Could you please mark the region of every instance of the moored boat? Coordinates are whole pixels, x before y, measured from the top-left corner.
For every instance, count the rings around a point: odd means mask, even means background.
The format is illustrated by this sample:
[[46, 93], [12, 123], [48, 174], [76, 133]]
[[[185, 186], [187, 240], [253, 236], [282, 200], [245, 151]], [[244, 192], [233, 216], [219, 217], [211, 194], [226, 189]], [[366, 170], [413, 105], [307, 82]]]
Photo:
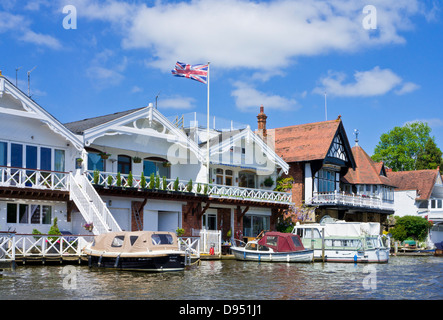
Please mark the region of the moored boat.
[[267, 232], [261, 239], [249, 241], [244, 247], [232, 247], [231, 250], [237, 260], [246, 261], [271, 262], [313, 262], [313, 250], [305, 249], [299, 237], [289, 233], [271, 232]]
[[123, 270], [157, 272], [174, 271], [179, 271], [184, 270], [185, 264], [186, 252], [179, 249], [179, 246], [176, 234], [171, 232], [137, 231], [139, 232], [114, 232], [98, 235], [90, 247], [85, 248], [84, 251], [87, 254], [90, 267], [109, 268]]
[[300, 236], [304, 246], [314, 250], [314, 259], [329, 262], [350, 262], [357, 263], [361, 262], [372, 263], [385, 263], [389, 261], [389, 255], [390, 251], [389, 242], [389, 237], [385, 237], [380, 234], [380, 223], [349, 222], [333, 219], [326, 219], [320, 223], [298, 224], [293, 229], [292, 233]]

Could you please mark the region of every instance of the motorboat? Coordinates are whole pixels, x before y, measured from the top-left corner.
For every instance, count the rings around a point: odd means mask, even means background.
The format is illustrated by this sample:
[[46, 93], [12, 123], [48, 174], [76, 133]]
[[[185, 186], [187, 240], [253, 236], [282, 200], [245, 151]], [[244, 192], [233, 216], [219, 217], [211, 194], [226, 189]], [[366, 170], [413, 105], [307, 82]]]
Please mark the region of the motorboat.
[[121, 232], [113, 232], [97, 235], [92, 244], [84, 249], [84, 251], [88, 257], [89, 267], [110, 268], [123, 270], [157, 272], [174, 271], [179, 271], [184, 270], [187, 252], [180, 249], [176, 234], [172, 232], [150, 231], [144, 231], [130, 232], [125, 231]]
[[236, 247], [231, 247], [231, 251], [237, 260], [246, 261], [271, 262], [313, 262], [313, 250], [305, 249], [299, 236], [290, 233], [272, 232], [267, 232], [259, 239], [248, 241], [244, 247], [234, 246]]
[[380, 223], [376, 222], [350, 222], [329, 218], [317, 223], [295, 224], [292, 234], [300, 236], [303, 244], [306, 248], [310, 248], [314, 250], [314, 260], [321, 260], [327, 262], [352, 262], [357, 263], [361, 262], [372, 263], [385, 263], [389, 261], [390, 245], [389, 237], [380, 233]]

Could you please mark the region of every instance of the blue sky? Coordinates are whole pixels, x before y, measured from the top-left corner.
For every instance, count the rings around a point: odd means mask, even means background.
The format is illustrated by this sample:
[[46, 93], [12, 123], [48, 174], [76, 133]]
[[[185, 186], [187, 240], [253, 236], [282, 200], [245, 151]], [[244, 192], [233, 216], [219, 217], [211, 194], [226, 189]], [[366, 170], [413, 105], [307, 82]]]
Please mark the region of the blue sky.
[[381, 134], [409, 122], [419, 120], [428, 122], [439, 147], [443, 150], [443, 115], [441, 94], [443, 90], [443, 44], [442, 3], [436, 0], [310, 1], [289, 0], [285, 1], [213, 0], [180, 1], [94, 0], [12, 0], [0, 2], [0, 71], [14, 83], [18, 66], [18, 86], [27, 93], [27, 72], [37, 66], [31, 73], [31, 94], [33, 99], [63, 123], [149, 105], [158, 94], [158, 109], [167, 116], [192, 112], [206, 113], [207, 86], [198, 82], [171, 76], [176, 60], [191, 64], [211, 62], [210, 89], [211, 114], [256, 127], [259, 107], [263, 103], [268, 119], [268, 128], [272, 128], [325, 120], [325, 91], [327, 96], [327, 117], [329, 121], [341, 114], [350, 142], [354, 144], [354, 129], [359, 129], [360, 145], [371, 155]]

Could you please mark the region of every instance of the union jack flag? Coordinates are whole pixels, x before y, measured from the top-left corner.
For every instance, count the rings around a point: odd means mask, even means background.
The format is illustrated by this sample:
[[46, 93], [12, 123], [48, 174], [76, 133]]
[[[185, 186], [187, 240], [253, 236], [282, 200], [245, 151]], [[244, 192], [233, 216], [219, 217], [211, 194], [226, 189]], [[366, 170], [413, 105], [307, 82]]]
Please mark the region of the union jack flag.
[[208, 69], [208, 67], [210, 66], [201, 64], [191, 65], [179, 62], [177, 62], [175, 66], [175, 70], [172, 70], [172, 74], [175, 76], [182, 77], [186, 77], [186, 78], [195, 80], [205, 84], [207, 83]]

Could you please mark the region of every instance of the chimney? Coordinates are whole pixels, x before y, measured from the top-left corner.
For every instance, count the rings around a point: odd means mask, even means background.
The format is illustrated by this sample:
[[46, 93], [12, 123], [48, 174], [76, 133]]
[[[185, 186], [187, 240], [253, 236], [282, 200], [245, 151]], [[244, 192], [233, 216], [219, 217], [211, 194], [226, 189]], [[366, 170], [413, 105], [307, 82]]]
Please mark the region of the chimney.
[[264, 112], [264, 107], [262, 104], [260, 107], [260, 112], [257, 116], [258, 122], [258, 133], [262, 135], [263, 139], [266, 139], [267, 135], [266, 126], [266, 121], [267, 117], [265, 113]]

